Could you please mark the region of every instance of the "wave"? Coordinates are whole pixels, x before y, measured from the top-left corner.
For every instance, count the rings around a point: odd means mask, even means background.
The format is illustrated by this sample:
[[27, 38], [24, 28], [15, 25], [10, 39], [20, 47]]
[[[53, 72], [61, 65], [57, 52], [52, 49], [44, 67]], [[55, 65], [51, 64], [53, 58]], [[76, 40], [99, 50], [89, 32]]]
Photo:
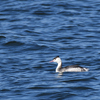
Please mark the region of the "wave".
[[34, 11], [34, 13], [32, 14], [39, 15], [51, 15], [52, 13], [52, 11], [44, 11], [38, 10], [40, 11]]
[[3, 44], [6, 46], [20, 46], [24, 45], [24, 43], [17, 41], [10, 41], [6, 43]]
[[34, 43], [35, 44], [31, 44], [27, 46], [24, 50], [27, 51], [40, 50], [44, 50], [49, 48], [49, 47], [45, 45], [41, 45]]
[[1, 39], [7, 38], [4, 36], [0, 36], [0, 40]]

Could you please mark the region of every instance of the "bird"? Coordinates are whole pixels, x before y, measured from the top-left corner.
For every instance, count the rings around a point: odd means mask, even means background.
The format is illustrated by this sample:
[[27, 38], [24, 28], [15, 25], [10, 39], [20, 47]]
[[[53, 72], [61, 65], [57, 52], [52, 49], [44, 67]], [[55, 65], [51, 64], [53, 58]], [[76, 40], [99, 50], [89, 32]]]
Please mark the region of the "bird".
[[71, 65], [64, 67], [62, 67], [62, 61], [60, 57], [58, 56], [57, 56], [51, 61], [49, 62], [54, 62], [58, 63], [57, 67], [56, 68], [56, 72], [61, 72], [59, 73], [68, 72], [85, 72], [89, 70], [88, 68], [85, 68], [78, 65]]

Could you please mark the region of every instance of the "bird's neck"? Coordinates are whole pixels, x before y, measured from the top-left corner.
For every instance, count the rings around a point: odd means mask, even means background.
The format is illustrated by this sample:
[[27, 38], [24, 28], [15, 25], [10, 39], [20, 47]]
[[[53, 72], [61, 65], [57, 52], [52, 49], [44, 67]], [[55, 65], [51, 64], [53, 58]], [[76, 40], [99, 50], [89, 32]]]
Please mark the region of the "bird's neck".
[[62, 62], [59, 62], [56, 69], [56, 72], [59, 72], [62, 67]]

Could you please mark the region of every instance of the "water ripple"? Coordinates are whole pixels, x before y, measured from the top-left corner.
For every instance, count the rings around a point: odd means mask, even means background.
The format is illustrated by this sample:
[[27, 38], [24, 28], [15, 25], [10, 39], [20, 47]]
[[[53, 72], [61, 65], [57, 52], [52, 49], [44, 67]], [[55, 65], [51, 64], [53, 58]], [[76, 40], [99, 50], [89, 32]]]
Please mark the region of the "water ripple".
[[8, 42], [3, 44], [3, 45], [8, 46], [21, 46], [25, 44], [17, 41], [10, 41]]
[[[100, 6], [99, 0], [91, 1], [90, 0], [84, 1], [75, 0], [59, 1], [54, 2], [50, 1], [42, 0], [37, 1], [37, 0], [32, 1], [26, 0], [17, 1], [11, 0], [1, 0], [0, 13], [0, 43], [1, 43], [0, 48], [0, 93], [1, 91], [0, 99], [3, 100], [39, 100], [43, 99], [62, 100], [77, 100], [75, 99], [82, 100], [95, 100], [100, 99], [100, 88], [99, 90], [100, 82], [99, 84], [100, 78], [100, 66], [99, 68], [100, 62], [100, 30], [99, 26], [100, 22], [100, 12], [99, 14], [100, 9], [99, 4]], [[55, 71], [57, 64], [48, 62], [54, 58], [54, 57], [59, 55], [61, 58], [64, 66], [76, 64], [89, 68], [89, 72], [81, 73], [65, 73], [59, 76]]]

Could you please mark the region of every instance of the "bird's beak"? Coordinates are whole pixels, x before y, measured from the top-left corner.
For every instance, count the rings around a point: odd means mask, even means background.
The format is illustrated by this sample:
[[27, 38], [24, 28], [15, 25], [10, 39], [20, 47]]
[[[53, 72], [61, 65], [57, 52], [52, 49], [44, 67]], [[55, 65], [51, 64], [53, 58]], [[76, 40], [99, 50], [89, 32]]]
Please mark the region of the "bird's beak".
[[55, 62], [53, 60], [49, 62]]

